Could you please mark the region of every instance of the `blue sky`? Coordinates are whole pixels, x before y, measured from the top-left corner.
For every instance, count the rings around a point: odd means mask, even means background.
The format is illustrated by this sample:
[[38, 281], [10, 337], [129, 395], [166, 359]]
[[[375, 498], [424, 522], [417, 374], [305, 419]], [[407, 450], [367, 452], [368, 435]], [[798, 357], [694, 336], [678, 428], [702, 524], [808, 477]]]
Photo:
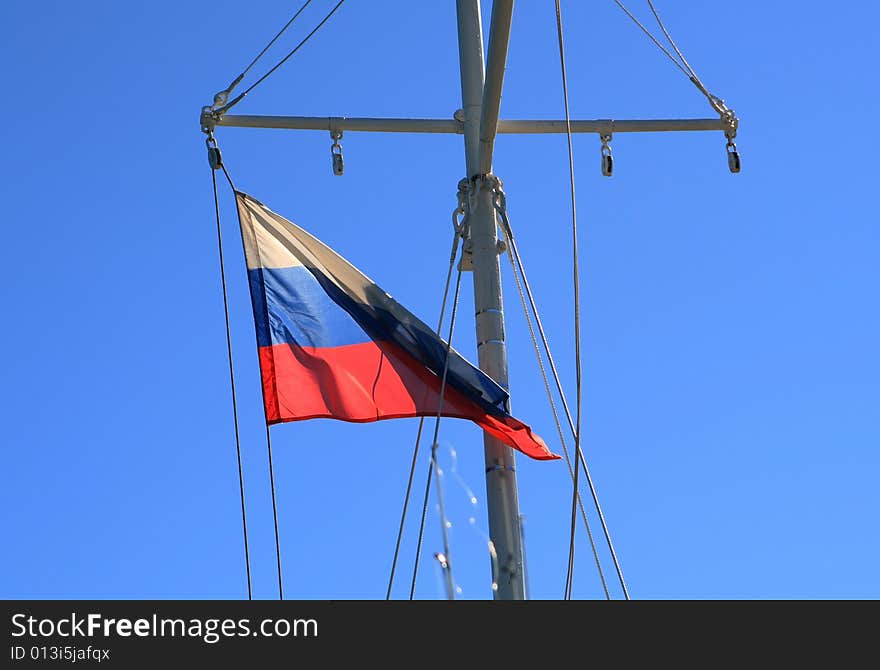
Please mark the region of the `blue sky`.
[[[615, 177], [600, 176], [598, 138], [575, 137], [584, 319], [584, 446], [631, 593], [636, 598], [880, 598], [877, 475], [880, 464], [877, 161], [870, 123], [880, 110], [873, 70], [873, 29], [880, 11], [864, 3], [837, 4], [831, 13], [813, 4], [745, 2], [728, 9], [710, 2], [660, 3], [667, 25], [706, 84], [739, 112], [743, 173], [729, 175], [720, 133], [615, 136]], [[210, 180], [197, 112], [245, 66], [293, 12], [289, 2], [157, 2], [2, 3], [4, 94], [0, 162], [6, 238], [0, 250], [3, 458], [0, 596], [14, 598], [240, 598], [246, 596], [237, 479]], [[236, 184], [329, 243], [430, 324], [439, 309], [457, 183], [464, 171], [461, 137], [345, 134], [346, 176], [331, 175], [327, 133], [220, 129], [217, 136]], [[273, 427], [286, 596], [293, 598], [384, 598], [415, 431], [413, 419], [358, 426], [323, 420]], [[235, 109], [252, 114], [448, 117], [460, 106], [454, 2], [348, 2], [312, 42]], [[610, 1], [583, 2], [563, 1], [572, 114], [576, 118], [702, 117], [712, 115], [704, 99]], [[513, 225], [568, 389], [573, 394], [569, 201], [564, 136], [503, 137], [496, 146], [495, 173], [504, 180]], [[232, 199], [224, 188], [222, 198], [255, 596], [269, 599], [276, 594], [272, 517], [252, 319]], [[440, 428], [456, 581], [465, 599], [490, 596], [481, 436], [470, 423], [448, 420]], [[563, 595], [571, 491], [564, 465], [517, 459], [531, 593], [541, 599]], [[502, 108], [503, 118], [560, 118], [562, 103], [552, 1], [517, 3]], [[555, 446], [555, 433], [509, 274], [505, 277], [513, 411]], [[416, 596], [442, 598], [442, 583], [429, 555], [442, 547], [436, 513], [431, 506]], [[603, 596], [583, 533], [578, 538], [575, 598]], [[254, 72], [258, 73], [300, 39], [331, 4], [321, 0]], [[470, 277], [466, 277], [455, 346], [474, 357]], [[395, 597], [406, 596], [418, 514], [410, 516]], [[648, 21], [648, 8], [634, 0], [630, 7]]]

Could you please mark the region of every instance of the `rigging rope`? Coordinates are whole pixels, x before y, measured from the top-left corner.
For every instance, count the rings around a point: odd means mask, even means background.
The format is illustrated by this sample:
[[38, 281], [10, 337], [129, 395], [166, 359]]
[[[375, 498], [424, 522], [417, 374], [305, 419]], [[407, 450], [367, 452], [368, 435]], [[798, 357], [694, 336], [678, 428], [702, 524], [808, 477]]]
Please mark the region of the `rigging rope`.
[[[543, 359], [532, 322], [532, 318], [528, 308], [524, 291], [517, 267], [518, 263], [521, 263], [506, 209], [504, 194], [500, 187], [500, 183], [496, 183], [496, 207], [509, 248], [508, 254], [514, 279], [544, 385], [553, 416], [571, 480], [574, 486], [574, 472], [570, 455], [555, 402], [552, 393]], [[611, 598], [591, 528], [587, 518], [582, 499], [578, 489], [577, 494], [577, 501], [596, 565], [600, 580], [606, 599], [610, 600]], [[557, 384], [558, 389], [562, 397], [561, 384]], [[562, 396], [563, 403], [567, 402]], [[537, 312], [535, 318], [539, 320]], [[549, 359], [549, 346], [547, 349]]]
[[[576, 379], [576, 422], [574, 439], [576, 453], [581, 452], [582, 376], [580, 318], [579, 259], [578, 247], [577, 220], [573, 149], [567, 83], [562, 21], [560, 0], [555, 0], [556, 21], [562, 81], [568, 152], [568, 161], [570, 181], [570, 195], [572, 211], [572, 237], [574, 300], [575, 375]], [[573, 579], [576, 525], [577, 498], [580, 468], [578, 459], [575, 461], [568, 565], [565, 589], [565, 599], [570, 599]]]
[[[420, 417], [414, 448], [412, 462], [410, 470], [395, 548], [386, 596], [386, 600], [390, 600], [395, 574], [411, 492], [420, 445], [420, 441], [426, 417]], [[460, 234], [457, 226], [453, 238], [453, 242], [440, 311], [440, 315], [436, 332], [439, 334], [442, 327], [455, 259], [457, 255]], [[458, 208], [453, 214], [453, 225], [456, 226], [456, 215], [459, 211]]]
[[[459, 270], [456, 285], [450, 322], [446, 351], [446, 356], [443, 369], [438, 407], [432, 441], [431, 462], [433, 466], [432, 470], [437, 472], [439, 480], [441, 473], [436, 456], [437, 452], [439, 432], [448, 374], [449, 357], [454, 329], [461, 283], [462, 270]], [[454, 600], [454, 584], [452, 573], [451, 557], [448, 538], [448, 526], [445, 512], [442, 481], [439, 481], [436, 489], [440, 518], [445, 561], [444, 574], [446, 578], [448, 595], [450, 600]]]
[[690, 80], [707, 99], [715, 111], [730, 121], [732, 113], [722, 100], [710, 92], [704, 85], [694, 70], [690, 65], [666, 28], [659, 14], [651, 0], [646, 0], [661, 30], [686, 69]]
[[687, 76], [691, 76], [682, 65], [638, 19], [630, 11], [620, 0], [614, 0], [615, 4], [641, 29], [644, 33], [670, 60], [673, 64]]
[[308, 6], [312, 0], [307, 0], [295, 13], [292, 17], [253, 59], [247, 66], [232, 82], [226, 89], [215, 95], [215, 105], [218, 106], [225, 104], [228, 96], [232, 91], [243, 79], [250, 70], [257, 62], [293, 23]]
[[275, 478], [274, 474], [270, 428], [268, 422], [265, 422], [270, 481], [273, 515], [275, 538], [276, 558], [277, 566], [279, 597], [279, 600], [283, 600], [283, 586], [280, 547], [280, 540], [275, 489]]
[[249, 87], [230, 102], [215, 110], [214, 113], [221, 115], [226, 112], [241, 101], [245, 96], [271, 75], [294, 55], [303, 46], [307, 43], [310, 39], [335, 13], [340, 7], [344, 4], [345, 0], [340, 0], [308, 35], [304, 38], [285, 56], [268, 71]]
[[653, 0], [647, 0], [647, 3], [661, 30], [669, 43], [672, 47], [679, 58], [681, 63], [686, 69], [689, 76], [696, 78], [696, 73], [687, 61], [667, 30], [652, 1]]
[[420, 554], [422, 545], [430, 491], [434, 465], [433, 457], [429, 463], [424, 494], [423, 503], [416, 549], [411, 583], [409, 596], [409, 600], [413, 601], [420, 559]]
[[424, 425], [425, 417], [420, 417], [415, 441], [412, 461], [408, 479], [399, 528], [393, 557], [388, 586], [386, 594], [386, 600], [390, 600], [393, 586], [397, 563], [399, 555], [405, 523], [415, 472], [420, 445], [421, 437]]
[[[432, 446], [432, 453], [427, 475], [419, 532], [415, 556], [409, 599], [413, 601], [417, 578], [420, 555], [423, 539], [431, 484], [433, 473], [436, 468], [436, 455], [437, 441], [448, 368], [448, 361], [458, 306], [462, 275], [462, 270], [459, 264], [452, 307], [447, 345], [447, 353], [441, 383], [441, 391]], [[444, 546], [447, 562], [447, 579], [451, 579], [451, 565], [449, 555], [445, 513], [442, 506], [442, 493], [438, 485], [438, 503], [440, 507]]]
[[[233, 363], [227, 289], [225, 275], [225, 270], [220, 219], [219, 201], [217, 188], [216, 171], [212, 166], [211, 172], [216, 219], [219, 261], [225, 319], [228, 359], [230, 378], [232, 403], [240, 492], [247, 580], [248, 601], [253, 599], [249, 555], [249, 547], [245, 503], [245, 498], [237, 405], [235, 381]], [[208, 144], [210, 150], [213, 137], [209, 137]], [[216, 141], [213, 146], [216, 150]]]
[[570, 599], [573, 583], [573, 577], [576, 511], [575, 506], [579, 484], [579, 464], [583, 466], [596, 509], [599, 516], [625, 598], [629, 600], [629, 596], [618, 560], [612, 544], [606, 521], [600, 507], [598, 498], [581, 446], [581, 396], [582, 392], [581, 377], [580, 332], [580, 309], [576, 198], [572, 136], [571, 130], [562, 21], [560, 2], [556, 0], [556, 19], [565, 112], [568, 151], [571, 201], [572, 205], [573, 268], [574, 280], [576, 380], [576, 423], [572, 424], [570, 414], [569, 419], [575, 438], [575, 450], [578, 457], [575, 462], [568, 572], [566, 586], [566, 599]]
[[708, 90], [690, 65], [666, 28], [659, 14], [651, 0], [646, 1], [662, 32], [678, 57], [673, 56], [650, 31], [632, 13], [620, 0], [613, 1], [694, 85], [706, 98], [711, 106], [727, 123], [730, 127], [727, 132], [735, 135], [738, 122], [733, 111], [729, 109], [722, 99], [712, 93]]
[[[275, 535], [275, 543], [279, 593], [279, 599], [283, 601], [283, 594], [282, 567], [280, 549], [280, 540], [277, 511], [277, 507], [271, 438], [268, 422], [265, 422], [270, 477], [271, 495]], [[218, 153], [217, 165], [222, 171], [233, 193], [237, 191], [225, 165], [219, 157], [219, 150], [212, 134], [209, 138]], [[226, 306], [225, 275], [224, 276], [224, 305], [226, 310], [227, 326], [227, 333], [230, 361], [230, 371], [232, 367], [231, 339], [229, 333], [228, 307]], [[220, 240], [219, 209], [218, 210], [218, 241]], [[239, 473], [241, 479], [241, 459], [239, 446]], [[238, 447], [238, 440], [237, 417], [236, 420], [236, 438]], [[265, 408], [265, 392], [261, 391], [263, 395], [263, 405]], [[222, 267], [222, 241], [221, 246], [221, 269]], [[215, 199], [216, 197], [216, 178], [215, 180]], [[244, 501], [242, 496], [242, 506]]]
[[[509, 235], [511, 249], [519, 270], [545, 353], [572, 435], [576, 434], [575, 426], [562, 385], [558, 371], [531, 287], [506, 211], [506, 204], [503, 204], [499, 212], [504, 212], [500, 217], [506, 229], [505, 233]], [[630, 599], [610, 534], [584, 454], [582, 450], [577, 454], [585, 474], [597, 514], [600, 520], [609, 550], [614, 563], [622, 590], [626, 599]], [[501, 190], [502, 204], [505, 199]]]
[[624, 597], [629, 601], [629, 595], [620, 565], [602, 509], [580, 442], [581, 386], [579, 303], [580, 291], [577, 260], [577, 211], [575, 206], [574, 153], [572, 149], [571, 120], [568, 104], [568, 84], [565, 65], [565, 47], [562, 30], [562, 12], [559, 5], [559, 0], [556, 0], [556, 29], [559, 45], [559, 57], [562, 74], [562, 89], [565, 106], [566, 132], [568, 143], [568, 160], [572, 207], [572, 229], [575, 283], [575, 333], [576, 343], [575, 350], [577, 369], [577, 424], [573, 421], [565, 399], [553, 359], [549, 355], [549, 347], [534, 304], [525, 271], [520, 260], [520, 268], [535, 314], [548, 356], [572, 432], [575, 438], [575, 452], [578, 457], [575, 461], [575, 480], [572, 501], [572, 518], [569, 554], [569, 572], [566, 578], [566, 597], [571, 598], [571, 584], [573, 576], [575, 517], [575, 504], [578, 487], [578, 465], [582, 465], [605, 537]]

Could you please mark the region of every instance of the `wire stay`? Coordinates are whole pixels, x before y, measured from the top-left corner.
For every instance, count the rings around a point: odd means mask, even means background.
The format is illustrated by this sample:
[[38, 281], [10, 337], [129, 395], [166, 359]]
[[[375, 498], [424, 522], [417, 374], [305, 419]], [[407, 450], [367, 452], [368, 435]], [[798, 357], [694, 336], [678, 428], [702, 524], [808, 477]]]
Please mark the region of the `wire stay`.
[[345, 0], [340, 0], [306, 37], [301, 40], [294, 48], [255, 82], [244, 91], [231, 101], [213, 110], [213, 115], [221, 115], [237, 104], [243, 99], [255, 88], [269, 77], [285, 63], [295, 54], [314, 36], [345, 2]]
[[[396, 568], [400, 550], [405, 523], [420, 446], [420, 442], [426, 417], [420, 417], [414, 446], [412, 462], [409, 475], [392, 563], [386, 596], [386, 600], [390, 600], [394, 581]], [[440, 314], [436, 331], [439, 335], [443, 324], [454, 264], [459, 244], [460, 233], [457, 228], [454, 233], [452, 248], [440, 310]], [[453, 215], [453, 222], [455, 225], [455, 215], [458, 209]], [[430, 486], [430, 473], [428, 486]]]
[[[459, 267], [457, 276], [452, 308], [447, 345], [447, 354], [441, 381], [441, 388], [432, 446], [432, 450], [427, 477], [421, 518], [409, 599], [414, 599], [420, 556], [428, 505], [429, 496], [433, 472], [438, 469], [436, 457], [437, 442], [448, 369], [448, 360], [457, 312], [462, 276], [462, 271]], [[438, 503], [440, 507], [441, 524], [445, 556], [444, 574], [450, 599], [454, 599], [454, 588], [451, 583], [452, 576], [447, 533], [447, 526], [441, 488], [438, 485]]]
[[248, 601], [253, 599], [249, 554], [249, 548], [242, 461], [235, 378], [233, 362], [227, 288], [225, 276], [225, 269], [216, 174], [217, 168], [222, 166], [219, 149], [212, 135], [207, 140], [211, 169], [216, 222], [219, 261], [225, 320], [228, 361], [230, 377], [231, 397], [240, 492], [242, 522], [245, 558], [247, 581]]
[[625, 6], [621, 0], [612, 0], [692, 83], [706, 98], [711, 106], [721, 117], [727, 126], [726, 133], [729, 139], [736, 136], [738, 120], [734, 112], [725, 104], [723, 100], [709, 91], [686, 59], [682, 51], [678, 47], [664, 23], [652, 0], [646, 1], [657, 23], [666, 39], [676, 55], [674, 56], [644, 24]]
[[[503, 205], [499, 213], [504, 212], [500, 217], [506, 229], [505, 233], [510, 241], [510, 247], [517, 265], [541, 341], [551, 372], [572, 436], [576, 434], [574, 422], [561, 381], [559, 373], [549, 345], [549, 341], [534, 296], [506, 211], [506, 205]], [[586, 477], [597, 514], [601, 523], [608, 547], [616, 569], [622, 590], [626, 599], [630, 599], [628, 592], [610, 534], [584, 454], [582, 449], [577, 455]]]
[[[566, 126], [572, 219], [572, 246], [573, 280], [575, 358], [576, 395], [575, 406], [576, 412], [574, 446], [576, 453], [581, 452], [582, 384], [581, 335], [580, 330], [580, 291], [576, 196], [574, 169], [573, 144], [571, 128], [561, 9], [559, 0], [555, 0], [556, 20]], [[570, 599], [573, 581], [576, 525], [576, 505], [580, 472], [579, 461], [575, 460], [569, 553], [565, 592], [565, 599]]]
[[278, 578], [279, 600], [284, 600], [283, 593], [282, 564], [280, 549], [280, 539], [277, 508], [275, 484], [275, 479], [273, 463], [271, 433], [269, 423], [265, 421], [269, 471], [270, 479], [270, 485], [274, 527], [275, 537], [276, 561]]
[[[521, 260], [507, 212], [504, 193], [500, 185], [500, 181], [496, 177], [495, 207], [502, 224], [502, 229], [509, 248], [508, 255], [514, 279], [544, 385], [571, 480], [574, 486], [574, 472], [571, 458], [549, 382], [543, 358], [537, 339], [523, 286], [525, 279], [524, 270], [522, 280], [520, 275]], [[596, 565], [599, 577], [606, 599], [610, 600], [611, 598], [591, 528], [585, 510], [582, 498], [578, 489], [577, 501]], [[535, 317], [542, 332], [542, 338], [546, 341], [534, 301], [529, 287], [529, 298], [535, 313]], [[562, 395], [561, 384], [558, 384], [558, 392]], [[548, 359], [550, 357], [548, 345], [547, 350]], [[565, 405], [564, 395], [561, 399]]]
[[[267, 452], [275, 537], [275, 545], [279, 595], [279, 600], [283, 600], [283, 590], [282, 563], [280, 549], [280, 539], [272, 448], [271, 435], [268, 421], [265, 421]], [[237, 191], [229, 173], [220, 156], [219, 148], [212, 134], [210, 133], [207, 141], [209, 149], [209, 162], [212, 168], [212, 175], [214, 175], [217, 169], [221, 169], [233, 193]], [[224, 306], [226, 311], [227, 325], [227, 340], [230, 362], [230, 371], [232, 371], [232, 361], [231, 340], [229, 336], [228, 313], [228, 307], [226, 303], [225, 278], [224, 272]], [[242, 490], [242, 508], [244, 514], [244, 496], [241, 463], [240, 447], [238, 441], [237, 411], [234, 410], [236, 417], [236, 434], [239, 462], [239, 473]], [[218, 239], [221, 249], [221, 272], [223, 267], [222, 254], [222, 239], [220, 235], [219, 208], [218, 209]], [[263, 405], [265, 409], [265, 392], [261, 387]], [[216, 177], [214, 177], [215, 201], [216, 199]], [[233, 378], [233, 403], [235, 403], [234, 384]]]
[[227, 88], [215, 95], [214, 102], [214, 107], [219, 107], [225, 104], [230, 94], [234, 89], [244, 78], [251, 69], [268, 50], [294, 22], [299, 16], [308, 6], [312, 0], [307, 0], [294, 14], [291, 18], [252, 60], [246, 67], [230, 84]]

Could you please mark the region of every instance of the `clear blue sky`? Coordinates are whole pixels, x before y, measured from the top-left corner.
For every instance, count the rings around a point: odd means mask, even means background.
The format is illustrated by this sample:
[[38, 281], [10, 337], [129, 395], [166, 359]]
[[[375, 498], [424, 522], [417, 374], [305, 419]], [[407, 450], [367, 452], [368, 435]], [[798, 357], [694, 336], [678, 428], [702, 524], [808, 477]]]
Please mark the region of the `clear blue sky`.
[[[879, 598], [880, 396], [877, 144], [871, 132], [880, 107], [873, 67], [879, 10], [868, 3], [791, 4], [748, 1], [729, 8], [711, 2], [659, 3], [671, 31], [706, 84], [740, 113], [743, 173], [728, 174], [720, 133], [614, 137], [616, 175], [602, 178], [596, 136], [575, 139], [583, 273], [585, 448], [632, 595], [638, 598]], [[238, 488], [210, 179], [197, 115], [290, 16], [294, 2], [25, 2], [12, 0], [0, 8], [4, 70], [0, 162], [5, 238], [0, 250], [3, 460], [0, 596], [16, 598], [244, 598], [245, 594]], [[236, 184], [329, 243], [427, 322], [437, 319], [456, 185], [464, 173], [461, 137], [345, 134], [346, 176], [331, 176], [327, 133], [220, 129], [217, 136]], [[383, 598], [416, 427], [412, 419], [357, 426], [324, 420], [273, 427], [286, 596], [302, 598]], [[460, 104], [454, 2], [349, 1], [307, 47], [236, 109], [237, 113], [450, 117]], [[706, 102], [609, 0], [564, 1], [572, 112], [575, 118], [709, 117]], [[573, 393], [568, 175], [563, 136], [504, 137], [497, 144], [495, 171], [504, 180], [511, 215], [566, 384]], [[237, 226], [229, 190], [222, 191], [255, 594], [266, 599], [275, 595], [273, 531], [254, 337]], [[447, 473], [454, 448], [457, 474], [446, 477], [456, 578], [466, 599], [489, 597], [489, 563], [480, 534], [487, 528], [479, 430], [450, 419], [441, 430]], [[564, 464], [532, 462], [517, 459], [532, 595], [561, 597], [567, 556], [570, 489]], [[553, 2], [517, 3], [502, 110], [505, 118], [559, 118], [562, 107]], [[513, 412], [558, 446], [510, 276], [505, 277]], [[429, 554], [442, 548], [436, 513], [431, 507], [417, 596], [442, 598], [441, 581]], [[584, 535], [578, 539], [575, 597], [602, 597]], [[473, 358], [472, 306], [468, 276], [455, 345]], [[395, 596], [406, 595], [418, 515], [410, 517]], [[331, 4], [320, 0], [265, 64], [301, 38]], [[632, 9], [648, 20], [647, 6], [633, 0]]]

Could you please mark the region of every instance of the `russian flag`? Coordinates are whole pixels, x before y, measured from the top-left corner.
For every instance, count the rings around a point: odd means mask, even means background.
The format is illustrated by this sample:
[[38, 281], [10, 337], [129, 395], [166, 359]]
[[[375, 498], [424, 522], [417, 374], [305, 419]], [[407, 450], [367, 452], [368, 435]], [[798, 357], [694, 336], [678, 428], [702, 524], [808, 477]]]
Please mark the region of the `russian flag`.
[[269, 424], [324, 417], [353, 422], [366, 422], [403, 417], [436, 416], [440, 407], [442, 416], [469, 419], [510, 446], [537, 460], [558, 459], [529, 427], [506, 412], [508, 392], [454, 351], [450, 349], [446, 389], [440, 405], [441, 378], [447, 354], [447, 343], [347, 261], [317, 239], [245, 193], [235, 191], [255, 319], [266, 419]]

